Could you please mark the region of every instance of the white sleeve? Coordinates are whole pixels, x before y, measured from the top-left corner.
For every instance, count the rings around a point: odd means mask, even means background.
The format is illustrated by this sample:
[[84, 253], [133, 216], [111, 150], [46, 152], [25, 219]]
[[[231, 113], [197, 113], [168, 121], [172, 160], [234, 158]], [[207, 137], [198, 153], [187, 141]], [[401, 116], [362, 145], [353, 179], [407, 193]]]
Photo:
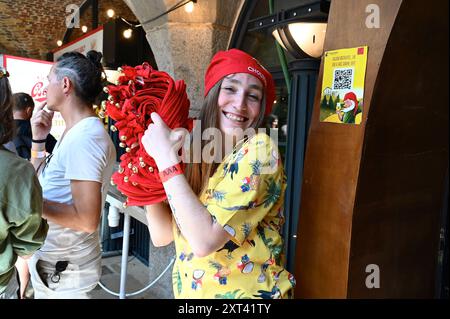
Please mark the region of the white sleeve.
[[67, 153], [65, 157], [66, 165], [65, 178], [72, 180], [95, 181], [102, 183], [102, 177], [104, 169], [107, 165], [108, 143], [102, 138], [98, 136], [83, 137], [79, 136], [77, 142], [72, 144], [71, 147], [67, 148]]

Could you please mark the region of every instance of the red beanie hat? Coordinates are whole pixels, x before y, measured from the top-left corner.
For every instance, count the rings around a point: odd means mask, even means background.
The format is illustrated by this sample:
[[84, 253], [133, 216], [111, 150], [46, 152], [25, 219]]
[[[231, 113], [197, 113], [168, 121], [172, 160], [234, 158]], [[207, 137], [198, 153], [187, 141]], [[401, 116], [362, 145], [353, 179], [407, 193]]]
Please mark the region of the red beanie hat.
[[211, 88], [224, 77], [231, 74], [240, 73], [245, 73], [253, 75], [261, 81], [264, 85], [266, 102], [265, 111], [265, 115], [270, 115], [275, 96], [275, 85], [271, 74], [254, 58], [248, 54], [238, 49], [229, 49], [231, 50], [217, 52], [212, 59], [210, 65], [209, 65], [205, 75], [205, 90], [204, 97], [208, 94]]

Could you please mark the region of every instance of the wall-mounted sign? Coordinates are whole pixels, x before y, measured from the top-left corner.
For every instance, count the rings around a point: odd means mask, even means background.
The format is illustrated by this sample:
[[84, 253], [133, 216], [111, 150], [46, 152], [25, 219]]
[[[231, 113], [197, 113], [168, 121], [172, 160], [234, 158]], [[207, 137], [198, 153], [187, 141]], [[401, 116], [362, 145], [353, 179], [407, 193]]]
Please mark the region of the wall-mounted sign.
[[324, 69], [321, 93], [320, 112], [320, 122], [328, 122], [350, 124], [360, 124], [362, 119], [363, 105], [364, 87], [367, 59], [368, 46], [364, 46], [358, 47], [328, 51], [324, 53]]
[[[47, 77], [53, 64], [53, 62], [32, 59], [7, 55], [3, 55], [2, 61], [3, 65], [8, 71], [10, 74], [9, 80], [12, 92], [17, 93], [23, 92], [29, 94], [33, 99], [36, 106], [46, 101], [47, 92], [46, 89], [48, 82]], [[65, 125], [61, 115], [59, 112], [55, 112], [52, 122], [52, 128], [50, 133], [57, 139], [61, 136], [65, 128]]]
[[10, 74], [9, 80], [11, 87], [13, 93], [23, 92], [31, 95], [36, 105], [46, 100], [46, 91], [45, 89], [48, 83], [47, 76], [53, 64], [52, 62], [31, 59], [7, 55], [3, 55], [3, 64]]

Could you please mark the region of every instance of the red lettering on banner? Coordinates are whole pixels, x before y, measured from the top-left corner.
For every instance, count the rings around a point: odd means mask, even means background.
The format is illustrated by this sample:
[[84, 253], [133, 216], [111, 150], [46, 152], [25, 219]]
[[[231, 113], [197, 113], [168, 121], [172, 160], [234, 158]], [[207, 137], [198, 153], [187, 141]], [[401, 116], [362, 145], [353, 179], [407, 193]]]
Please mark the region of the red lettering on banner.
[[46, 100], [46, 96], [47, 92], [44, 86], [43, 82], [37, 82], [33, 87], [31, 91], [31, 94], [32, 98], [38, 102], [43, 102]]

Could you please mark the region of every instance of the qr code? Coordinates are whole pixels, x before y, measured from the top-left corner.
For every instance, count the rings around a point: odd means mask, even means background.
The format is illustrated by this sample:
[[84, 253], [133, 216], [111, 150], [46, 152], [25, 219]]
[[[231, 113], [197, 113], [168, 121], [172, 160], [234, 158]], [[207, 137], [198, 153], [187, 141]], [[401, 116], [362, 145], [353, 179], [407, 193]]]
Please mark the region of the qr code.
[[348, 89], [352, 89], [353, 81], [353, 69], [349, 68], [345, 68], [347, 69], [335, 69], [333, 81], [333, 89], [336, 90]]

